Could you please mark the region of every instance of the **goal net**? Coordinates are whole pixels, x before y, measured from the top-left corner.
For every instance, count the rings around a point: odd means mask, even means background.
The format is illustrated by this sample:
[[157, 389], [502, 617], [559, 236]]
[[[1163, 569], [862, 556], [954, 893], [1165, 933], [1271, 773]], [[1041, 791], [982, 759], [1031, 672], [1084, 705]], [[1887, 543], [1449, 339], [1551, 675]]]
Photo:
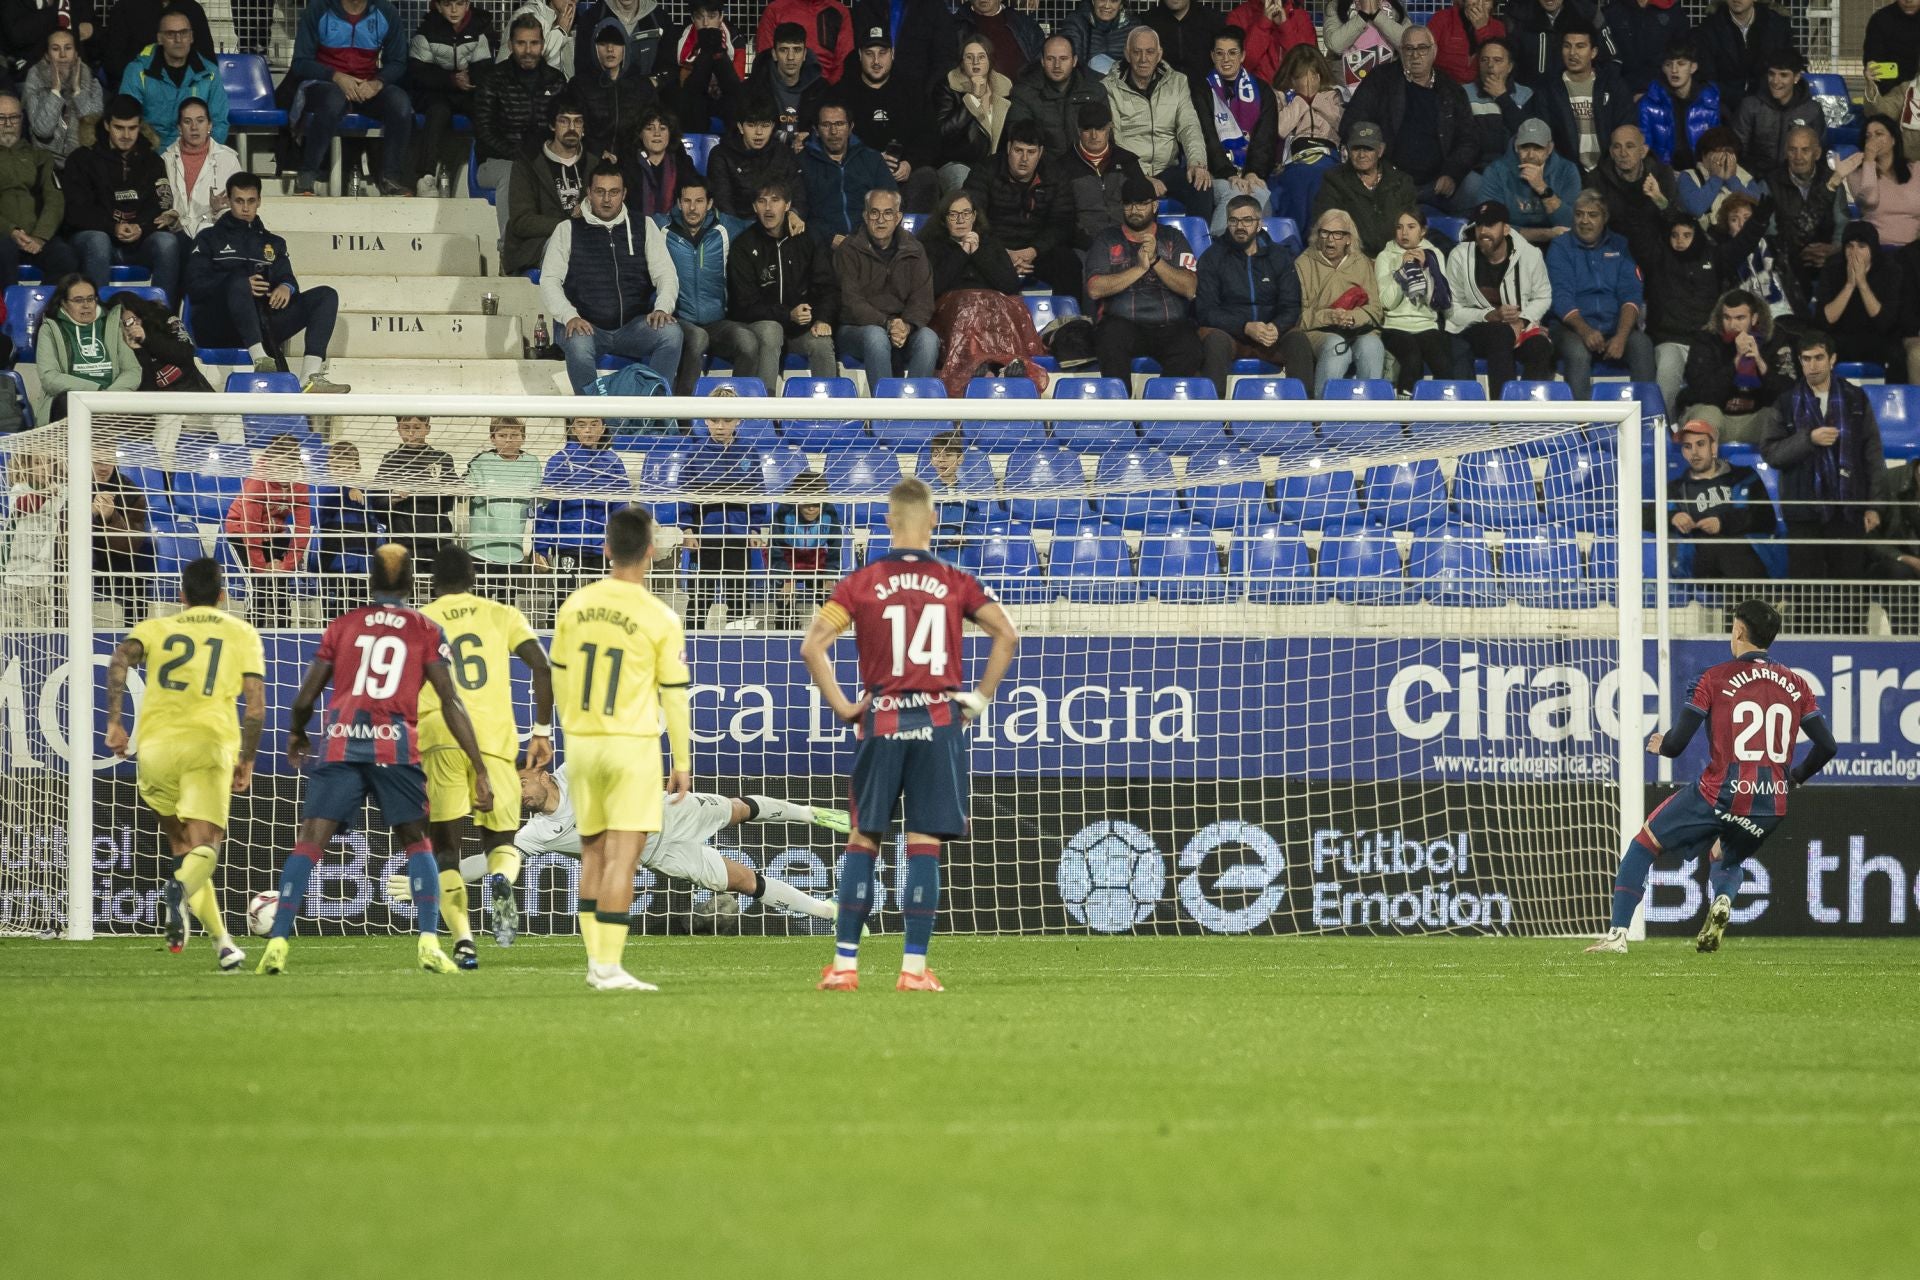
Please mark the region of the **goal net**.
[[[77, 396], [73, 421], [6, 440], [5, 649], [0, 685], [7, 857], [0, 871], [0, 927], [12, 932], [152, 931], [166, 854], [155, 817], [137, 801], [136, 764], [104, 755], [101, 712], [107, 655], [133, 621], [177, 606], [179, 568], [203, 554], [221, 561], [232, 605], [266, 636], [269, 723], [251, 793], [236, 799], [217, 884], [230, 917], [274, 881], [298, 820], [303, 779], [285, 763], [287, 710], [327, 619], [364, 599], [366, 555], [381, 540], [411, 544], [423, 604], [434, 547], [451, 541], [476, 552], [483, 591], [518, 605], [543, 635], [566, 592], [601, 573], [597, 531], [613, 506], [644, 503], [661, 524], [653, 588], [689, 621], [698, 788], [842, 807], [855, 744], [813, 691], [798, 653], [801, 631], [836, 577], [888, 548], [883, 495], [903, 473], [929, 479], [940, 501], [936, 550], [981, 575], [1022, 629], [1020, 654], [988, 716], [972, 731], [973, 832], [945, 853], [943, 929], [992, 933], [1571, 933], [1602, 919], [1621, 837], [1642, 815], [1640, 738], [1655, 706], [1639, 696], [1641, 616], [1639, 533], [1639, 447], [1634, 405], [1071, 399], [1044, 400], [595, 400], [258, 396]], [[399, 854], [376, 823], [329, 848], [299, 927], [304, 935], [411, 930], [411, 908], [387, 895]], [[744, 823], [712, 838], [723, 854], [822, 897], [832, 894], [840, 838], [823, 828]], [[749, 902], [717, 915], [706, 891], [640, 872], [635, 928], [681, 932], [717, 921], [756, 935], [822, 931], [824, 924]], [[571, 933], [577, 862], [545, 852], [529, 858], [516, 889], [526, 929]], [[904, 852], [894, 843], [879, 860], [879, 928], [897, 927]], [[90, 649], [94, 679], [70, 697], [68, 655]], [[531, 723], [531, 689], [515, 664], [519, 733]], [[837, 651], [843, 685], [856, 684], [851, 639]], [[139, 674], [128, 687], [138, 752]], [[977, 674], [985, 638], [971, 638], [966, 659]]]

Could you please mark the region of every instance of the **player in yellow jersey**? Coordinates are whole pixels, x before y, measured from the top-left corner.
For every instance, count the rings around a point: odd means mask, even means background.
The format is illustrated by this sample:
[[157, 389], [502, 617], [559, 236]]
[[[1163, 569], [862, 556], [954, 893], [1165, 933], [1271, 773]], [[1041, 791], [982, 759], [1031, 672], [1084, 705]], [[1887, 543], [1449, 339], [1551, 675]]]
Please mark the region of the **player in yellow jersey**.
[[[464, 970], [479, 967], [468, 914], [467, 877], [459, 857], [463, 822], [471, 813], [486, 852], [484, 865], [492, 896], [490, 915], [498, 943], [509, 946], [518, 923], [512, 893], [522, 860], [515, 843], [520, 827], [517, 726], [509, 670], [510, 661], [516, 657], [530, 670], [535, 719], [523, 767], [539, 770], [552, 760], [553, 689], [546, 653], [519, 609], [474, 594], [474, 561], [463, 547], [443, 544], [433, 561], [434, 600], [420, 611], [443, 626], [451, 653], [451, 670], [479, 739], [495, 805], [485, 813], [472, 813], [473, 767], [440, 716], [439, 698], [428, 685], [421, 688], [419, 706], [419, 735], [429, 797], [429, 832], [440, 869], [441, 918], [454, 937], [454, 963]], [[470, 880], [480, 880], [477, 866]]]
[[588, 984], [596, 990], [657, 990], [626, 972], [621, 960], [629, 929], [635, 871], [649, 833], [660, 832], [663, 818], [661, 732], [663, 714], [673, 763], [666, 790], [676, 801], [692, 792], [690, 685], [681, 621], [645, 584], [653, 558], [653, 519], [643, 507], [628, 507], [611, 513], [604, 538], [610, 576], [576, 590], [558, 611], [551, 650], [556, 705], [564, 735], [571, 792], [581, 839], [580, 922], [589, 957]]
[[[187, 908], [192, 910], [213, 940], [220, 969], [235, 972], [246, 958], [225, 927], [212, 884], [219, 848], [229, 823], [231, 796], [248, 791], [264, 722], [264, 654], [260, 635], [250, 624], [226, 612], [222, 571], [214, 559], [200, 558], [185, 566], [181, 575], [183, 611], [170, 617], [151, 617], [134, 628], [113, 653], [107, 680], [106, 745], [115, 755], [126, 755], [130, 740], [121, 716], [129, 669], [144, 663], [148, 682], [138, 712], [138, 785], [141, 798], [159, 814], [175, 865], [165, 893], [167, 944], [172, 953], [184, 949]], [[244, 716], [236, 718], [236, 701], [244, 699]]]

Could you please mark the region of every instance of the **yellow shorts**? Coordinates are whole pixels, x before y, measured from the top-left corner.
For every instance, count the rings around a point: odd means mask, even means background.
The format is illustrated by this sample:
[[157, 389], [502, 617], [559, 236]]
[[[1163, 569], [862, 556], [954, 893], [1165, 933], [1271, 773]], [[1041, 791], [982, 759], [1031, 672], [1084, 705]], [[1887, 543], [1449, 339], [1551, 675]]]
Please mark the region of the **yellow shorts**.
[[662, 822], [664, 789], [663, 756], [657, 740], [623, 736], [578, 736], [567, 739], [565, 760], [570, 796], [580, 834], [593, 837], [608, 830], [660, 832]]
[[[473, 813], [472, 797], [474, 770], [465, 753], [457, 747], [436, 747], [423, 752], [422, 760], [427, 782], [430, 822], [450, 822]], [[522, 810], [517, 766], [513, 759], [482, 753], [493, 792], [493, 809], [472, 815], [477, 826], [487, 831], [514, 832], [521, 826]]]
[[236, 763], [235, 752], [224, 744], [188, 739], [174, 739], [141, 744], [138, 759], [138, 788], [142, 799], [160, 815], [184, 821], [205, 821], [225, 830], [229, 822], [232, 797], [231, 787]]

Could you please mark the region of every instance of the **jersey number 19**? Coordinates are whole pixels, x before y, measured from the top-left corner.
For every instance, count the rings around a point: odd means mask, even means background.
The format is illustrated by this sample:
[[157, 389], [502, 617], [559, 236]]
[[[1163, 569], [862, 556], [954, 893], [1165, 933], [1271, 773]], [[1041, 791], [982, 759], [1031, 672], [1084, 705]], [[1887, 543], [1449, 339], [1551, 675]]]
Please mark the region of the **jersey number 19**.
[[892, 642], [892, 676], [903, 676], [908, 662], [934, 676], [945, 676], [948, 663], [946, 605], [934, 603], [922, 606], [909, 640], [907, 625], [908, 607], [899, 604], [889, 605], [882, 610], [882, 616], [889, 624]]
[[406, 644], [396, 636], [360, 635], [354, 641], [361, 658], [351, 692], [353, 697], [367, 697], [377, 702], [395, 695], [404, 673], [406, 657]]

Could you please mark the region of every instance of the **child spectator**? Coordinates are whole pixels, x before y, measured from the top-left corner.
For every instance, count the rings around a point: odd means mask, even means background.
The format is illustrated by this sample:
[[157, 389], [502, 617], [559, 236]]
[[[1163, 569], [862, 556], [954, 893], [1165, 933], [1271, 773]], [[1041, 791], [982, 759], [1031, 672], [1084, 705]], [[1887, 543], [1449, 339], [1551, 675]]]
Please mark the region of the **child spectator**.
[[[520, 418], [502, 417], [491, 420], [489, 434], [490, 449], [476, 455], [467, 466], [466, 483], [475, 492], [469, 500], [468, 549], [473, 556], [484, 588], [490, 583], [506, 589], [528, 567], [527, 530], [542, 472], [541, 460], [525, 452], [526, 426]], [[535, 566], [545, 563], [537, 554], [530, 559]]]
[[[686, 520], [691, 529], [684, 540], [691, 557], [692, 578], [686, 622], [688, 631], [705, 628], [708, 611], [717, 602], [724, 606], [731, 620], [741, 619], [747, 610], [751, 508], [748, 498], [759, 490], [759, 454], [739, 438], [740, 419], [710, 417], [705, 424], [706, 440], [690, 455], [682, 474], [682, 485], [699, 500], [690, 504]], [[732, 388], [720, 388], [715, 397], [733, 397]]]
[[549, 498], [541, 505], [534, 524], [535, 559], [543, 558], [557, 570], [561, 595], [604, 570], [604, 539], [608, 517], [614, 509], [628, 505], [632, 486], [620, 457], [610, 449], [605, 421], [594, 416], [571, 420], [568, 443], [546, 463], [541, 479], [541, 489], [569, 491], [579, 496]]
[[842, 572], [842, 541], [845, 529], [838, 509], [824, 502], [826, 488], [823, 475], [810, 470], [797, 477], [794, 486], [795, 500], [776, 506], [770, 543], [771, 570], [777, 581], [773, 626], [783, 629], [799, 629], [823, 603], [830, 586]]
[[423, 162], [415, 193], [421, 198], [437, 196], [448, 169], [447, 141], [455, 114], [474, 118], [474, 90], [477, 77], [490, 67], [501, 47], [492, 14], [468, 0], [433, 0], [409, 44], [407, 79], [415, 109], [424, 115]]
[[251, 612], [257, 626], [280, 627], [290, 625], [290, 594], [286, 577], [301, 569], [312, 533], [309, 485], [294, 478], [302, 468], [299, 443], [293, 435], [276, 435], [259, 455], [227, 513], [224, 532], [238, 542], [250, 577]]
[[[446, 490], [459, 473], [451, 455], [426, 443], [432, 424], [425, 416], [412, 415], [396, 418], [396, 430], [402, 444], [383, 456], [375, 478], [389, 491], [385, 495], [386, 523], [391, 539], [408, 547], [416, 564], [431, 563], [441, 541], [450, 537], [452, 500]], [[414, 487], [429, 490], [424, 493], [413, 492]]]

